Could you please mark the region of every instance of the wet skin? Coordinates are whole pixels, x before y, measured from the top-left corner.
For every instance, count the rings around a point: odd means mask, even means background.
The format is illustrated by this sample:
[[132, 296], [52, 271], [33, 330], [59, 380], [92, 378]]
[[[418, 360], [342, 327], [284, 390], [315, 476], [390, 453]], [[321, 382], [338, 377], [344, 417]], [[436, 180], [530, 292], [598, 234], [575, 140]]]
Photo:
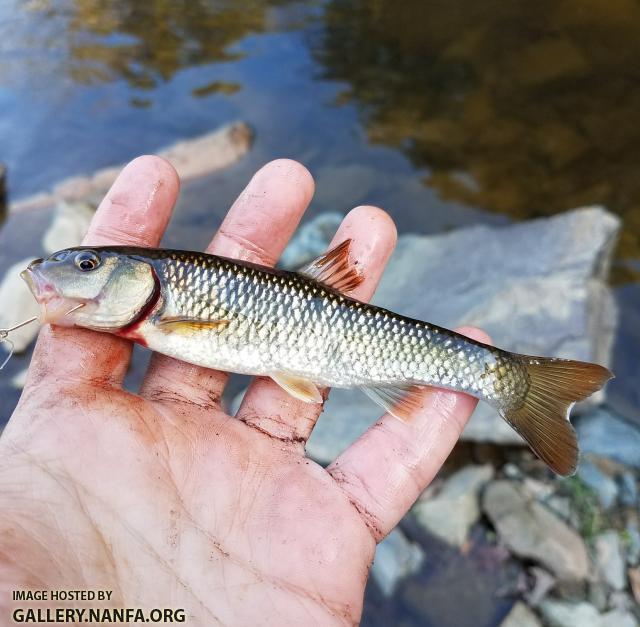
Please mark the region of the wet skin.
[[[0, 441], [0, 611], [4, 616], [12, 606], [11, 589], [113, 589], [112, 607], [185, 608], [189, 625], [240, 624], [354, 624], [360, 618], [365, 583], [377, 543], [394, 527], [435, 475], [458, 438], [477, 402], [466, 394], [426, 388], [420, 410], [408, 425], [386, 414], [326, 469], [305, 457], [304, 447], [322, 407], [297, 401], [268, 379], [254, 380], [236, 417], [226, 414], [219, 403], [228, 375], [155, 354], [139, 394], [123, 391], [122, 382], [131, 354], [131, 344], [122, 338], [81, 329], [47, 326], [41, 331], [22, 398]], [[256, 174], [230, 210], [207, 250], [216, 254], [273, 266], [295, 229], [314, 191], [311, 175], [298, 163], [281, 160], [267, 164]], [[168, 222], [180, 186], [172, 166], [157, 157], [140, 157], [126, 167], [101, 204], [83, 244], [157, 246]], [[379, 208], [362, 206], [347, 214], [333, 242], [353, 238], [352, 255], [366, 274], [354, 297], [369, 300], [394, 246], [396, 234], [392, 220]], [[460, 331], [480, 341], [489, 341], [484, 332], [468, 328]]]

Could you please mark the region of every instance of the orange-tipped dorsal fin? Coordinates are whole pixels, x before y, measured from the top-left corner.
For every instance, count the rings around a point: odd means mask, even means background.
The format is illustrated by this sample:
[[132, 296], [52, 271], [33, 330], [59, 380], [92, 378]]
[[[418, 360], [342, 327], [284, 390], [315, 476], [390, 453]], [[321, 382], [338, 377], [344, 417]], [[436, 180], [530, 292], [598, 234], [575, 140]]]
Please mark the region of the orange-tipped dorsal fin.
[[349, 252], [352, 240], [348, 239], [343, 242], [301, 268], [298, 272], [303, 275], [336, 290], [343, 292], [351, 292], [365, 279], [358, 268], [350, 259]]

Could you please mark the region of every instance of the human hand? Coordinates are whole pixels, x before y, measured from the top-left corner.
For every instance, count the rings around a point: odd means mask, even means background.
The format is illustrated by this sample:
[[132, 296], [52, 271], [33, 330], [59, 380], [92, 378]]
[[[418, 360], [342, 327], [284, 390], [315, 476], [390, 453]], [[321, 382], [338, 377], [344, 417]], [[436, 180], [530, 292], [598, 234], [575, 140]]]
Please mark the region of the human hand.
[[[224, 413], [219, 401], [229, 376], [155, 354], [138, 395], [121, 389], [131, 353], [131, 344], [121, 338], [78, 328], [44, 327], [39, 336], [23, 395], [0, 441], [0, 601], [3, 615], [10, 616], [12, 589], [112, 589], [111, 607], [184, 608], [190, 625], [356, 623], [361, 614], [364, 589], [376, 544], [392, 529], [432, 479], [457, 440], [477, 401], [457, 392], [425, 389], [420, 410], [408, 425], [386, 414], [326, 469], [305, 457], [305, 444], [322, 408], [293, 399], [267, 378], [254, 379], [236, 417]], [[234, 204], [207, 251], [272, 266], [293, 233], [314, 191], [311, 175], [295, 162], [280, 159], [261, 168]], [[83, 244], [157, 246], [169, 219], [180, 186], [174, 169], [158, 157], [142, 157], [127, 165], [99, 207]], [[374, 207], [357, 207], [345, 217], [334, 242], [352, 238], [351, 253], [366, 277], [352, 295], [364, 301], [371, 296], [395, 244], [395, 226], [387, 214]], [[479, 330], [463, 329], [463, 333], [487, 343], [488, 338]]]

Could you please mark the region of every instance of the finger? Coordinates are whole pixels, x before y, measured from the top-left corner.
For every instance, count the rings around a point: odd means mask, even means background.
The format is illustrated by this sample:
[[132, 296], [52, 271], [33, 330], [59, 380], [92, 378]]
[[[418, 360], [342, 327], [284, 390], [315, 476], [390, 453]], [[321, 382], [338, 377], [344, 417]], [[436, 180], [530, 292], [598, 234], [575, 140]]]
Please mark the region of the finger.
[[[307, 440], [322, 410], [322, 404], [309, 404], [293, 397], [283, 390], [269, 378], [263, 377], [254, 380], [247, 391], [237, 415], [242, 420], [266, 434], [297, 446], [303, 447]], [[361, 270], [364, 280], [350, 295], [359, 300], [368, 301], [373, 294], [396, 243], [396, 228], [391, 218], [381, 209], [369, 206], [362, 206], [354, 209], [346, 216], [333, 239], [330, 248], [351, 238], [350, 258]], [[326, 398], [329, 390], [325, 390], [322, 395]]]
[[[477, 404], [477, 399], [463, 393], [434, 388], [425, 388], [420, 411], [407, 423], [386, 414], [330, 465], [327, 469], [349, 498], [361, 515], [378, 542], [395, 526], [434, 477], [451, 451]], [[477, 341], [489, 343], [491, 339], [481, 330], [465, 326], [457, 331]]]
[[[129, 163], [122, 171], [98, 207], [82, 245], [112, 245], [157, 246], [169, 220], [179, 189], [179, 179], [173, 167], [166, 160], [153, 156], [142, 156]], [[125, 374], [131, 352], [131, 343], [115, 336], [83, 329], [47, 326], [42, 329], [36, 347], [31, 370], [34, 380], [49, 375], [75, 380], [120, 384]]]
[[[295, 161], [281, 159], [269, 163], [257, 172], [231, 208], [206, 252], [269, 266], [274, 265], [298, 224], [313, 195], [314, 187], [313, 179], [307, 169]], [[152, 359], [149, 370], [141, 388], [141, 394], [148, 398], [160, 401], [188, 401], [207, 408], [219, 401], [228, 377], [226, 373], [192, 365], [156, 353]]]

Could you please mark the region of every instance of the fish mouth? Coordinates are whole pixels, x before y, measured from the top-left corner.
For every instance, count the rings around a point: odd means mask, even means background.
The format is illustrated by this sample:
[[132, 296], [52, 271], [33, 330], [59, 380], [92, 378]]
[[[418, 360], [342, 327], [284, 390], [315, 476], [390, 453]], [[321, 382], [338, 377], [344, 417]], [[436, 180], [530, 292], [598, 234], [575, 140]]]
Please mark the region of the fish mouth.
[[59, 326], [74, 326], [73, 313], [84, 308], [92, 302], [87, 300], [64, 297], [56, 290], [53, 284], [42, 277], [37, 271], [37, 266], [42, 260], [36, 260], [30, 264], [28, 268], [21, 272], [20, 276], [26, 283], [41, 308], [39, 320], [42, 324], [55, 324]]

